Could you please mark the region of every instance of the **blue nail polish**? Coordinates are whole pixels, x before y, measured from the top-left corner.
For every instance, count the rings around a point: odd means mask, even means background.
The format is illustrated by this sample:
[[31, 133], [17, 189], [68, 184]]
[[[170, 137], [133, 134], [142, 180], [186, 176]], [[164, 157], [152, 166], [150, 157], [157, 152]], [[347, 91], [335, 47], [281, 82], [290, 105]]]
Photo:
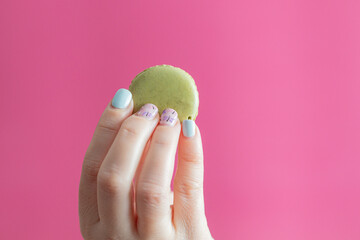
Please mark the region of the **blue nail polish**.
[[184, 120], [182, 124], [183, 126], [183, 135], [186, 137], [193, 137], [195, 134], [195, 122], [192, 120]]
[[131, 92], [126, 89], [119, 89], [116, 93], [114, 97], [113, 96], [112, 105], [113, 107], [122, 109], [127, 107], [130, 103], [132, 98], [132, 96]]

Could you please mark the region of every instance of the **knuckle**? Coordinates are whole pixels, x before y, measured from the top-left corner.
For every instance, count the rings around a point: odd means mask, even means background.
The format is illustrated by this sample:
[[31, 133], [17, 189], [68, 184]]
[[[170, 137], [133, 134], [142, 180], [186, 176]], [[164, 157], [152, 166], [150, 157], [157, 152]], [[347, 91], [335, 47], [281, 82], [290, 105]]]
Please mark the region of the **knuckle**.
[[203, 185], [201, 180], [199, 179], [188, 179], [184, 180], [175, 182], [174, 187], [176, 192], [180, 194], [182, 196], [188, 198], [196, 198], [202, 194], [203, 190]]
[[139, 127], [138, 129], [135, 125], [129, 121], [125, 120], [125, 121], [119, 130], [119, 134], [124, 137], [127, 138], [132, 138], [138, 136], [140, 133]]
[[156, 128], [155, 132], [154, 132], [152, 140], [153, 142], [154, 143], [158, 145], [168, 147], [172, 145], [176, 140], [177, 143], [178, 138], [175, 138], [176, 134], [172, 134], [172, 132], [170, 128]]
[[99, 123], [98, 124], [98, 128], [99, 128], [101, 132], [107, 133], [114, 134], [119, 130], [119, 124], [109, 119], [100, 119]]
[[98, 176], [98, 184], [100, 189], [105, 192], [113, 195], [117, 194], [125, 189], [126, 189], [127, 185], [130, 185], [126, 179], [119, 177], [117, 174], [113, 173], [104, 172], [100, 172]]
[[157, 135], [153, 138], [152, 143], [160, 147], [165, 148], [169, 148], [172, 144], [171, 139], [169, 139], [169, 137], [161, 135]]
[[139, 199], [143, 202], [146, 207], [155, 208], [162, 204], [162, 203], [166, 201], [166, 197], [168, 197], [168, 192], [165, 191], [164, 188], [152, 183], [147, 183], [139, 186], [137, 190], [137, 194]]
[[189, 151], [184, 151], [181, 155], [181, 157], [180, 157], [182, 161], [194, 164], [202, 164], [203, 160], [203, 156], [202, 152], [198, 151], [188, 152]]
[[93, 179], [95, 178], [96, 179], [100, 168], [100, 164], [98, 161], [94, 160], [88, 155], [86, 155], [84, 161], [83, 168], [82, 170], [85, 175]]

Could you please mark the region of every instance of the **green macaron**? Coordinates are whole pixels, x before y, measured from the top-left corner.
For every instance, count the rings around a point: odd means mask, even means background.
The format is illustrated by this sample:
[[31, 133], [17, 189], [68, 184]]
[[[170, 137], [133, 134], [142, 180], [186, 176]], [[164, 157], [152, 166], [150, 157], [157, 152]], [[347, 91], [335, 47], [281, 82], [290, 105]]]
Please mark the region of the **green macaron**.
[[129, 89], [133, 96], [134, 106], [134, 112], [137, 112], [144, 104], [151, 103], [157, 106], [160, 114], [165, 108], [171, 108], [177, 111], [179, 120], [181, 121], [189, 119], [194, 120], [198, 114], [199, 96], [195, 82], [192, 77], [188, 73], [181, 69], [170, 65], [157, 65], [147, 69], [138, 74], [132, 81]]

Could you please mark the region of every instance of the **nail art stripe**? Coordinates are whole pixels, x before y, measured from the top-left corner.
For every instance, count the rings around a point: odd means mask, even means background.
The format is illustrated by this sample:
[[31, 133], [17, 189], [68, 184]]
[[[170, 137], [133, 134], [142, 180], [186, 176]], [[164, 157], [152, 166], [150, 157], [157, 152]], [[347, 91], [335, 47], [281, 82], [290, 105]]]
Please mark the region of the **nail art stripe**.
[[177, 112], [174, 109], [168, 108], [163, 111], [161, 116], [160, 123], [162, 125], [167, 125], [171, 126], [175, 125], [176, 121], [176, 120], [178, 116]]
[[158, 108], [153, 104], [148, 103], [148, 104], [143, 105], [140, 110], [136, 113], [137, 116], [141, 116], [151, 120], [152, 119], [155, 117], [158, 111]]

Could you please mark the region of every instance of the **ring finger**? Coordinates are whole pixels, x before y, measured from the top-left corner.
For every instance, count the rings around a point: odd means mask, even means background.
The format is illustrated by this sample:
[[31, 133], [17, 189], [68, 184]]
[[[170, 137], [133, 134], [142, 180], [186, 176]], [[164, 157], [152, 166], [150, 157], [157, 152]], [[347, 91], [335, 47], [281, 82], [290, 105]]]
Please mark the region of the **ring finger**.
[[[170, 187], [174, 165], [176, 150], [181, 128], [176, 111], [171, 109], [165, 109], [162, 114], [160, 124], [156, 129], [151, 139], [149, 150], [145, 158], [137, 184], [136, 201], [138, 220], [138, 227], [140, 236], [146, 237], [151, 236], [168, 236], [169, 238], [172, 233], [172, 213], [170, 203], [170, 195], [171, 191]], [[169, 229], [169, 233], [164, 231]]]

